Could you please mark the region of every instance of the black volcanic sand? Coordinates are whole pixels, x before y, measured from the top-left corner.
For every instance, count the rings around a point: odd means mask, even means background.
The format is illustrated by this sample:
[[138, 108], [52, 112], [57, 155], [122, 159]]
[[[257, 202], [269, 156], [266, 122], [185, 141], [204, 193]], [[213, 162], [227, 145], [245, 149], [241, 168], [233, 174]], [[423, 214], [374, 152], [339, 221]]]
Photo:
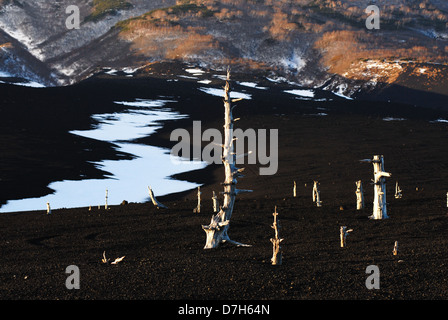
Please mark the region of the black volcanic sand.
[[[60, 209], [47, 216], [44, 211], [0, 214], [0, 299], [57, 299], [240, 300], [376, 300], [399, 299], [411, 300], [446, 299], [448, 290], [448, 254], [446, 193], [448, 189], [448, 133], [446, 124], [428, 122], [439, 117], [448, 118], [442, 111], [391, 104], [352, 101], [340, 99], [329, 102], [304, 101], [282, 93], [283, 87], [267, 82], [272, 88], [268, 90], [248, 89], [254, 99], [239, 102], [234, 117], [241, 117], [237, 128], [279, 129], [279, 167], [275, 176], [259, 176], [259, 165], [246, 165], [246, 176], [238, 181], [238, 188], [254, 191], [237, 197], [229, 234], [232, 239], [252, 246], [244, 248], [225, 243], [216, 250], [204, 250], [205, 234], [200, 225], [208, 224], [212, 215], [211, 191], [220, 191], [223, 174], [222, 166], [216, 165], [177, 177], [203, 183], [203, 206], [200, 214], [194, 213], [196, 190], [158, 198], [170, 209], [158, 209], [149, 203], [111, 206], [110, 210], [94, 208]], [[170, 147], [169, 134], [174, 128], [184, 127], [191, 131], [192, 120], [203, 120], [203, 128], [222, 128], [223, 107], [221, 98], [202, 94], [196, 87], [202, 86], [193, 81], [168, 82], [162, 77], [133, 79], [97, 77], [72, 87], [37, 90], [2, 86], [1, 123], [1, 191], [2, 197], [45, 194], [46, 179], [78, 178], [82, 173], [91, 177], [102, 176], [102, 172], [85, 162], [89, 160], [126, 157], [116, 153], [111, 145], [73, 136], [63, 132], [91, 126], [90, 113], [111, 112], [111, 100], [173, 96], [180, 102], [169, 106], [190, 115], [189, 119], [167, 122], [159, 133], [138, 142]], [[375, 154], [384, 154], [386, 171], [393, 173], [387, 180], [389, 220], [370, 220], [373, 198], [372, 165], [358, 160], [370, 158]], [[272, 246], [269, 239], [275, 235], [272, 226], [275, 205], [281, 226], [283, 265], [271, 266]], [[80, 272], [80, 290], [68, 290], [64, 284], [69, 275], [64, 272], [69, 265], [78, 265]], [[368, 265], [377, 265], [380, 271], [380, 289], [368, 290], [365, 285]], [[366, 209], [356, 211], [355, 180], [363, 179]], [[323, 207], [313, 206], [311, 197], [313, 180], [319, 180]], [[347, 237], [347, 247], [341, 249], [339, 238], [340, 225], [354, 230]], [[101, 260], [104, 250], [108, 258], [126, 257], [118, 265], [103, 264]], [[393, 198], [395, 181], [399, 181], [404, 194], [402, 199]], [[407, 118], [403, 121], [383, 121], [386, 116]], [[395, 240], [399, 245], [399, 255], [391, 255]], [[29, 154], [23, 152], [32, 144], [44, 146], [40, 152], [32, 145]], [[297, 198], [292, 197], [293, 180], [297, 182]], [[87, 144], [93, 150], [89, 153], [82, 152]], [[212, 85], [220, 88], [223, 81], [215, 81]], [[328, 116], [314, 116], [319, 112], [326, 112]]]

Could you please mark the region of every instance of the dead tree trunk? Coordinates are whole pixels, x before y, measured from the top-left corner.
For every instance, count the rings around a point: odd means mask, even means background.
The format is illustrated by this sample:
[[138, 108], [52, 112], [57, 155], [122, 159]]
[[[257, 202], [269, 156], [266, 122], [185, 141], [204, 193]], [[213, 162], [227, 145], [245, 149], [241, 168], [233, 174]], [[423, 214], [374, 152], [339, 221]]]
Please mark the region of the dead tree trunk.
[[322, 203], [322, 201], [320, 199], [320, 192], [318, 188], [319, 184], [319, 182], [318, 181], [314, 181], [313, 190], [312, 197], [313, 195], [313, 202], [316, 203], [317, 207], [321, 207]]
[[108, 189], [106, 189], [105, 200], [105, 210], [108, 210]]
[[198, 187], [197, 196], [197, 207], [194, 209], [193, 210], [194, 213], [200, 213], [201, 207], [201, 194], [200, 187]]
[[393, 254], [394, 255], [398, 255], [398, 241], [395, 241], [394, 245]]
[[356, 188], [357, 206], [357, 210], [360, 210], [364, 208], [364, 197], [363, 192], [362, 181], [360, 180], [355, 182], [357, 189]]
[[346, 226], [341, 226], [340, 229], [340, 245], [341, 247], [345, 247], [346, 243], [346, 238], [348, 234], [348, 233], [353, 231], [353, 229], [349, 229], [348, 231]]
[[273, 255], [271, 259], [272, 265], [281, 265], [282, 263], [282, 256], [280, 244], [280, 243], [284, 240], [280, 238], [279, 231], [281, 227], [279, 221], [277, 218], [278, 214], [276, 210], [277, 209], [275, 206], [275, 212], [273, 213], [274, 219], [274, 221], [272, 227], [275, 231], [275, 237], [270, 239], [270, 240], [273, 245]]
[[387, 212], [386, 197], [386, 188], [385, 177], [389, 177], [392, 175], [389, 173], [384, 171], [384, 160], [383, 156], [374, 155], [372, 162], [374, 169], [374, 193], [373, 214], [369, 217], [372, 219], [384, 219], [388, 218]]
[[240, 169], [235, 166], [236, 160], [236, 155], [234, 151], [233, 126], [234, 122], [231, 103], [237, 100], [230, 100], [230, 71], [228, 69], [224, 95], [225, 122], [224, 127], [224, 133], [225, 137], [224, 141], [222, 159], [225, 171], [225, 179], [223, 185], [224, 191], [223, 205], [218, 213], [213, 216], [209, 225], [203, 225], [202, 227], [206, 234], [206, 243], [203, 249], [217, 248], [221, 242], [228, 241], [238, 245], [243, 245], [243, 244], [230, 240], [228, 234], [229, 224], [233, 211], [236, 194], [243, 192], [247, 192], [250, 190], [240, 190], [236, 189], [237, 177], [242, 177], [241, 172], [245, 169]]

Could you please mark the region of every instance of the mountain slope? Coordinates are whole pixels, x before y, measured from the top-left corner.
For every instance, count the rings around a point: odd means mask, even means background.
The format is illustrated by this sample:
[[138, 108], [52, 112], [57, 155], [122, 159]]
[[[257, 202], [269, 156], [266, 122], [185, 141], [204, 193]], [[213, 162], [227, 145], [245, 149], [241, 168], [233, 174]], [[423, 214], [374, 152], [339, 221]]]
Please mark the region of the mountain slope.
[[[30, 3], [20, 0], [10, 1], [4, 0], [1, 5], [0, 27], [10, 38], [15, 38], [18, 44], [3, 50], [3, 56], [16, 55], [24, 61], [25, 69], [38, 77], [47, 85], [63, 85], [76, 82], [105, 67], [121, 68], [142, 66], [153, 61], [174, 60], [189, 61], [216, 68], [230, 65], [234, 68], [271, 70], [274, 76], [285, 77], [304, 86], [323, 87], [350, 96], [395, 84], [415, 86], [415, 75], [418, 75], [418, 89], [448, 95], [446, 86], [436, 86], [440, 79], [445, 79], [448, 60], [448, 7], [444, 1], [381, 0], [375, 1], [380, 10], [380, 30], [367, 30], [365, 22], [369, 15], [365, 10], [371, 1], [359, 0], [296, 0], [292, 1], [244, 0], [164, 0], [154, 1], [132, 0], [93, 0], [78, 1], [82, 22], [79, 30], [68, 30], [65, 26], [65, 8], [73, 2], [66, 0], [51, 3], [40, 1]], [[14, 68], [5, 62], [0, 70], [14, 74]], [[43, 71], [35, 70], [37, 64], [45, 66]], [[26, 58], [25, 50], [36, 59]], [[419, 72], [423, 62], [425, 72]]]

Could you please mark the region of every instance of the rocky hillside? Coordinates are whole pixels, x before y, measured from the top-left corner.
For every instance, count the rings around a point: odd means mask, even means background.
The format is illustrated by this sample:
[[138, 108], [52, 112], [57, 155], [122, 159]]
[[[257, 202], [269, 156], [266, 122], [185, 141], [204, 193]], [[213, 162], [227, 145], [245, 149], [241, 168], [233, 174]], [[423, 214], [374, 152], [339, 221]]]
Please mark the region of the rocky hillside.
[[65, 23], [68, 16], [66, 8], [73, 4], [73, 0], [45, 1], [3, 0], [0, 4], [0, 40], [3, 44], [0, 59], [0, 70], [7, 75], [18, 76], [49, 85], [64, 85], [78, 81], [106, 67], [116, 68], [139, 67], [155, 61], [170, 60], [189, 61], [213, 68], [231, 65], [235, 68], [264, 69], [272, 72], [273, 76], [282, 77], [304, 86], [320, 87], [347, 95], [354, 96], [373, 90], [382, 90], [393, 85], [446, 95], [448, 91], [446, 83], [448, 56], [448, 3], [438, 0], [378, 0], [374, 3], [380, 8], [380, 29], [367, 30], [366, 21], [370, 14], [365, 11], [370, 2], [365, 0], [226, 0], [222, 1], [210, 0], [78, 0], [76, 5], [80, 8], [80, 28], [68, 30]]

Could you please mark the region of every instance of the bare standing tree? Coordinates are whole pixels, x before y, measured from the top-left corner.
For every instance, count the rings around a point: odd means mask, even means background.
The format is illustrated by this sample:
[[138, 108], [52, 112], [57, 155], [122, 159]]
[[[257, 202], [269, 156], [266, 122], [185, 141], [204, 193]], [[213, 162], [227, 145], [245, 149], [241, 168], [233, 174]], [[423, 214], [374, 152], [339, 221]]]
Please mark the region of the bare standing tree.
[[224, 97], [225, 120], [224, 129], [225, 138], [224, 141], [222, 159], [225, 171], [225, 179], [223, 185], [224, 191], [223, 193], [224, 197], [223, 204], [218, 213], [212, 217], [209, 225], [201, 226], [206, 233], [206, 243], [203, 249], [217, 248], [221, 242], [228, 241], [235, 244], [247, 246], [231, 240], [228, 235], [229, 224], [233, 211], [236, 194], [244, 192], [251, 192], [248, 190], [238, 190], [236, 187], [238, 177], [242, 177], [241, 173], [244, 169], [237, 168], [235, 165], [236, 161], [236, 155], [234, 149], [233, 124], [237, 120], [233, 118], [231, 103], [242, 99], [230, 100], [230, 94], [231, 90], [230, 83], [230, 70], [228, 70], [225, 88]]

